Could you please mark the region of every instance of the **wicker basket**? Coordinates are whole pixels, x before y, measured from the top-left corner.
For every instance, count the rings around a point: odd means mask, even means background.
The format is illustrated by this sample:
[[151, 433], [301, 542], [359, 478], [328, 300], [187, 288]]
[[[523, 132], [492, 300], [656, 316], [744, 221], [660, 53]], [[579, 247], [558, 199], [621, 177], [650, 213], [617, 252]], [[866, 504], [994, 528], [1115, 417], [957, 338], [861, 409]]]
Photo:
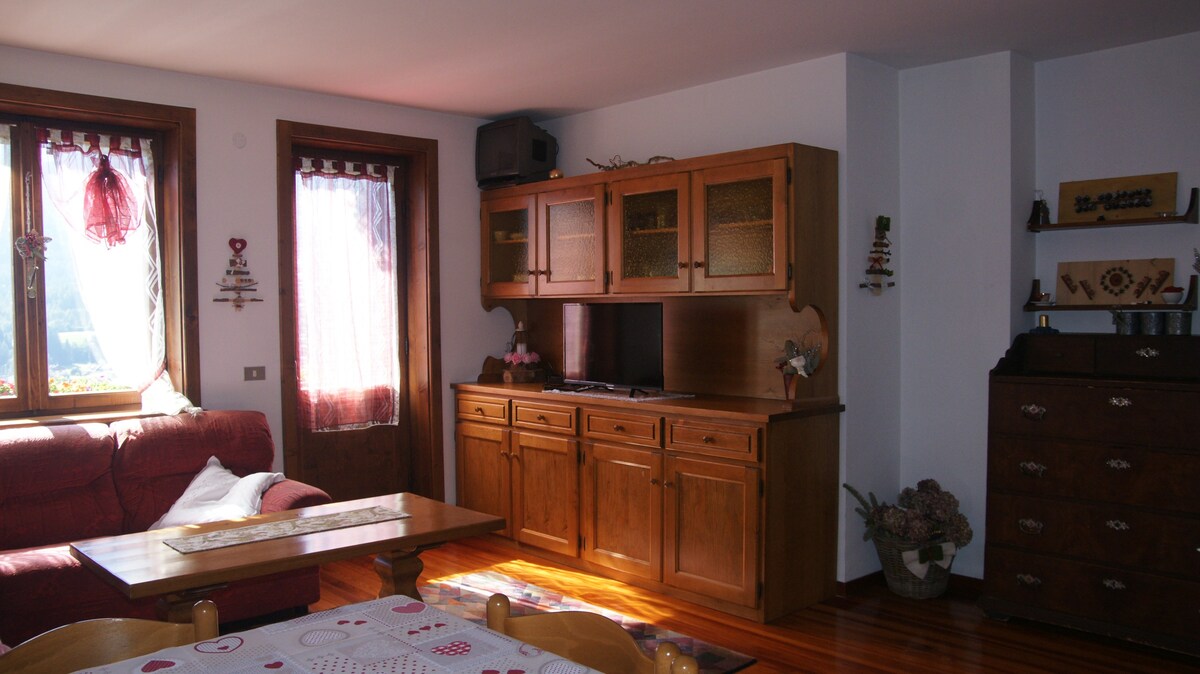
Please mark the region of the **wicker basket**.
[[886, 536], [875, 536], [874, 542], [889, 589], [903, 597], [922, 599], [938, 597], [946, 591], [950, 573], [949, 568], [942, 568], [939, 564], [930, 563], [924, 580], [911, 573], [905, 565], [902, 558], [903, 552], [940, 544], [941, 540], [922, 543], [913, 543]]

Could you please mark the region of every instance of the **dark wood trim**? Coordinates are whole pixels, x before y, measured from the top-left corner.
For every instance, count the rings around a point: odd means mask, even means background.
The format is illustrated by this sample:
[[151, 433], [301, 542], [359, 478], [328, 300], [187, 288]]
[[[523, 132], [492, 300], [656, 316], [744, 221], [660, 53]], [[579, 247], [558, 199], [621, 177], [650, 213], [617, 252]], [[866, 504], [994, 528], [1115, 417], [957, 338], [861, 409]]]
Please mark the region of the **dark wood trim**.
[[158, 164], [163, 173], [159, 209], [167, 357], [167, 371], [177, 389], [197, 405], [201, 405], [201, 388], [197, 270], [196, 114], [194, 109], [6, 84], [0, 83], [0, 113], [113, 125], [158, 132], [162, 139]]
[[409, 432], [414, 453], [410, 491], [439, 500], [444, 499], [444, 464], [442, 451], [440, 320], [438, 246], [438, 146], [435, 140], [277, 120], [277, 193], [280, 290], [281, 360], [280, 364], [285, 466], [291, 475], [301, 476], [297, 448], [297, 411], [295, 398], [296, 354], [290, 327], [294, 324], [294, 299], [291, 290], [294, 267], [292, 155], [295, 147], [406, 158], [410, 169], [405, 172], [404, 202], [397, 205], [408, 213], [407, 310]]

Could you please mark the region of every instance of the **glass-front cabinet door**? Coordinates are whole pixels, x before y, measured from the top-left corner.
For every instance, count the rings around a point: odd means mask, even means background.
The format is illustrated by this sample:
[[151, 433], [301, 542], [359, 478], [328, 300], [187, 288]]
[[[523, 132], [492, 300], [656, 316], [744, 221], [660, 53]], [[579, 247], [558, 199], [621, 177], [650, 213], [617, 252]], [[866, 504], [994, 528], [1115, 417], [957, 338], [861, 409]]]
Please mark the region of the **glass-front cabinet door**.
[[687, 292], [690, 283], [688, 173], [678, 173], [612, 183], [609, 228], [610, 269], [612, 273], [612, 292], [619, 293]]
[[485, 201], [481, 205], [482, 239], [482, 295], [492, 297], [532, 297], [536, 292], [536, 276], [533, 265], [536, 237], [535, 196], [529, 195]]
[[693, 207], [692, 248], [695, 258], [692, 262], [692, 289], [698, 291], [737, 291], [784, 290], [787, 286], [787, 168], [785, 158], [776, 159], [697, 171], [693, 173], [692, 191]]
[[537, 250], [536, 291], [539, 296], [566, 296], [600, 294], [604, 292], [604, 185], [594, 185], [542, 193], [537, 196], [537, 212], [539, 235]]

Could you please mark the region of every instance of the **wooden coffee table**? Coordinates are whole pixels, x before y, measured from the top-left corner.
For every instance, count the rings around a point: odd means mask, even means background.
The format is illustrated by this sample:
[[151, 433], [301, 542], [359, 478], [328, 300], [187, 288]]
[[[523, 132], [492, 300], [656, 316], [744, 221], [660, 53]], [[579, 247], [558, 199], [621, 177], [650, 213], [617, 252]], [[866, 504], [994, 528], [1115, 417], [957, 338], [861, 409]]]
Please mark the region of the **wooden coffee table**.
[[[161, 617], [174, 622], [189, 622], [191, 605], [230, 582], [376, 553], [375, 567], [382, 581], [380, 596], [403, 594], [419, 598], [416, 582], [423, 568], [419, 553], [450, 541], [503, 529], [505, 519], [450, 505], [406, 492], [254, 516], [238, 520], [163, 529], [80, 541], [70, 545], [71, 555], [132, 599], [158, 596]], [[319, 516], [373, 507], [378, 506], [407, 513], [411, 517], [254, 542], [184, 554], [168, 546], [164, 540], [275, 521]]]

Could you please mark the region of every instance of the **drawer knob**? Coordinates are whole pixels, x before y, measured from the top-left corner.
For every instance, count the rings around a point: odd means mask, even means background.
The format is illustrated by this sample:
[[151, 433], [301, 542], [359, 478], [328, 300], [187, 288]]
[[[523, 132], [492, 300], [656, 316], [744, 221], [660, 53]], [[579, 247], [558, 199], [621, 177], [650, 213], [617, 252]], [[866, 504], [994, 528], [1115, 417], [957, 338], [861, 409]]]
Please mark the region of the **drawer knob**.
[[1115, 531], [1127, 531], [1131, 528], [1126, 522], [1119, 520], [1113, 519], [1115, 520], [1109, 520], [1106, 522], [1106, 526], [1111, 529]]
[[624, 426], [620, 424], [614, 424], [612, 429], [616, 432], [623, 432], [626, 430]]
[[1150, 347], [1146, 347], [1136, 350], [1135, 353], [1136, 355], [1142, 358], [1157, 358], [1160, 354], [1158, 350]]
[[710, 444], [716, 441], [714, 437], [709, 435], [706, 435], [701, 437], [702, 441], [706, 444]]
[[1103, 586], [1108, 589], [1118, 591], [1127, 589], [1126, 588], [1125, 584], [1116, 579], [1111, 578], [1107, 578], [1102, 581]]
[[484, 414], [484, 409], [481, 407], [477, 406], [474, 408], [474, 412], [478, 414]]
[[1114, 396], [1109, 398], [1109, 405], [1116, 407], [1123, 408], [1132, 406], [1132, 402], [1130, 398], [1119, 396]]
[[1040, 521], [1028, 518], [1023, 518], [1017, 521], [1019, 529], [1022, 533], [1032, 535], [1040, 535], [1044, 527], [1044, 523]]
[[650, 483], [651, 485], [656, 486], [660, 484], [659, 480], [655, 478], [651, 478]]
[[542, 414], [538, 414], [535, 419], [540, 422], [545, 422], [547, 421], [546, 416]]
[[1039, 587], [1042, 583], [1041, 579], [1029, 574], [1018, 574], [1016, 577], [1018, 583], [1026, 587], [1035, 588]]
[[1020, 471], [1025, 475], [1034, 477], [1041, 478], [1047, 469], [1046, 465], [1030, 461], [1026, 461], [1019, 464]]
[[1110, 459], [1105, 462], [1106, 467], [1116, 470], [1127, 470], [1133, 466], [1130, 462], [1123, 459]]
[[1031, 403], [1020, 406], [1020, 409], [1023, 416], [1028, 419], [1038, 421], [1042, 420], [1047, 410], [1042, 406]]

